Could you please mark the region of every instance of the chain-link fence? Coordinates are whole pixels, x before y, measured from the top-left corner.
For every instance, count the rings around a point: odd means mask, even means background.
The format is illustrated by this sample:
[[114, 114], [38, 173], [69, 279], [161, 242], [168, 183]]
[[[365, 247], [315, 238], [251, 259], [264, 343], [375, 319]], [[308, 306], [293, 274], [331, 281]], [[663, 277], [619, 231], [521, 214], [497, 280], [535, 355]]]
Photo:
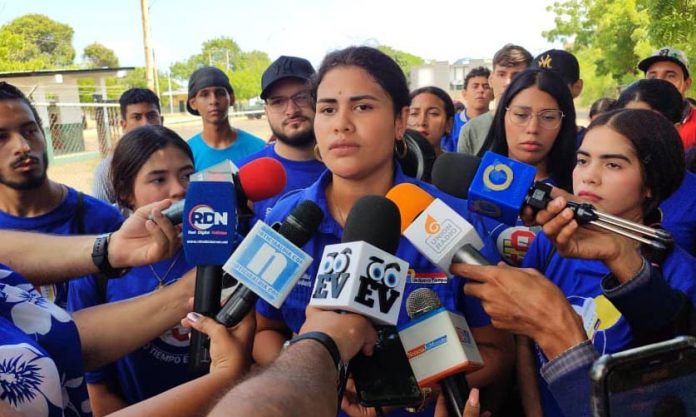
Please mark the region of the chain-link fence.
[[107, 154], [112, 146], [121, 134], [118, 122], [120, 118], [118, 103], [34, 103], [43, 123], [48, 148], [49, 158], [58, 160], [68, 158], [96, 158]]

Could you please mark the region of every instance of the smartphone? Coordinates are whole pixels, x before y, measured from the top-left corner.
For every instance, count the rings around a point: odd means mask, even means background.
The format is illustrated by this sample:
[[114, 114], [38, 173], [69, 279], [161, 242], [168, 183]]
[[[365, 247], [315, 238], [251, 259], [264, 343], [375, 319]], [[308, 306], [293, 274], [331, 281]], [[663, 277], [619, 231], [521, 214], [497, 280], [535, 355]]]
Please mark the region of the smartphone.
[[596, 360], [591, 369], [590, 376], [592, 387], [592, 401], [593, 415], [604, 417], [638, 417], [642, 416], [659, 417], [666, 416], [675, 417], [696, 416], [696, 338], [681, 336], [670, 340], [603, 356]]
[[412, 406], [421, 405], [422, 395], [395, 326], [375, 326], [378, 336], [373, 355], [368, 357], [360, 353], [351, 360], [349, 367], [354, 379], [359, 400], [362, 405], [371, 407], [394, 406]]

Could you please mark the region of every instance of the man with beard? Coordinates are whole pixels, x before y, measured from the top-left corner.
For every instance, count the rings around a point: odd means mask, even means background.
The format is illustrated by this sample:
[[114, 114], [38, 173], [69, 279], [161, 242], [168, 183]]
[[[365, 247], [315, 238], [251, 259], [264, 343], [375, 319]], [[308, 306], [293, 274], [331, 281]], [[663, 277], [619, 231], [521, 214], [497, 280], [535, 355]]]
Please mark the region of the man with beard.
[[[0, 85], [0, 228], [68, 235], [81, 234], [98, 234], [116, 230], [122, 222], [122, 217], [116, 209], [96, 199], [78, 192], [68, 186], [51, 181], [47, 176], [48, 161], [46, 144], [40, 118], [36, 110], [20, 90], [2, 81]], [[62, 307], [66, 306], [68, 290], [68, 283], [52, 284], [47, 283], [39, 288], [42, 295]]]
[[265, 102], [264, 110], [276, 141], [262, 150], [239, 161], [239, 166], [262, 157], [271, 157], [279, 161], [285, 169], [287, 180], [284, 190], [276, 196], [256, 203], [254, 209], [257, 217], [263, 219], [278, 199], [289, 191], [305, 188], [315, 182], [325, 168], [324, 164], [316, 159], [314, 151], [315, 141], [313, 125], [315, 111], [312, 105], [309, 82], [315, 72], [309, 61], [302, 58], [287, 56], [281, 56], [269, 66], [262, 76], [262, 88], [261, 97]]

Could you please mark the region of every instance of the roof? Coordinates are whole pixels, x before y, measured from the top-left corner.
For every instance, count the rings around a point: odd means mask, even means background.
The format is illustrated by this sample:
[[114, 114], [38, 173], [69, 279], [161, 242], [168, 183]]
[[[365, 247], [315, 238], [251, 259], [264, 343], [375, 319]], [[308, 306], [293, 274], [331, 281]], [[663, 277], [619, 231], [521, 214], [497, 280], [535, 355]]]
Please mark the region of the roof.
[[108, 68], [81, 69], [67, 69], [45, 70], [26, 71], [8, 72], [0, 72], [0, 78], [32, 77], [41, 76], [50, 76], [58, 74], [65, 75], [83, 75], [105, 73], [113, 73], [121, 71], [133, 71], [135, 67], [126, 67]]

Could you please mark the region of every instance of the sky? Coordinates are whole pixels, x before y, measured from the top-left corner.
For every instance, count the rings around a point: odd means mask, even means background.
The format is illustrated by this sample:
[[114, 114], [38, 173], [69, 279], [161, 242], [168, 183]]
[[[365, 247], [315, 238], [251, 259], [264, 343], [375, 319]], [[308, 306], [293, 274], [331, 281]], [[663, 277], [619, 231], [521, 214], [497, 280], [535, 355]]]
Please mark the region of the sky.
[[[152, 39], [158, 68], [165, 71], [171, 63], [184, 60], [200, 51], [203, 41], [222, 36], [233, 38], [244, 51], [256, 50], [265, 51], [272, 60], [283, 54], [306, 57], [317, 67], [326, 52], [351, 45], [382, 44], [420, 56], [427, 60], [454, 61], [462, 57], [489, 58], [503, 45], [510, 42], [522, 45], [535, 55], [556, 45], [551, 44], [542, 37], [542, 31], [553, 29], [553, 14], [545, 10], [552, 0], [487, 0], [481, 1], [407, 0], [196, 0], [148, 0]], [[80, 62], [84, 46], [96, 41], [114, 50], [122, 66], [144, 66], [143, 40], [139, 0], [0, 0], [0, 25], [25, 14], [40, 13], [74, 28], [73, 45], [76, 51], [76, 62]]]

